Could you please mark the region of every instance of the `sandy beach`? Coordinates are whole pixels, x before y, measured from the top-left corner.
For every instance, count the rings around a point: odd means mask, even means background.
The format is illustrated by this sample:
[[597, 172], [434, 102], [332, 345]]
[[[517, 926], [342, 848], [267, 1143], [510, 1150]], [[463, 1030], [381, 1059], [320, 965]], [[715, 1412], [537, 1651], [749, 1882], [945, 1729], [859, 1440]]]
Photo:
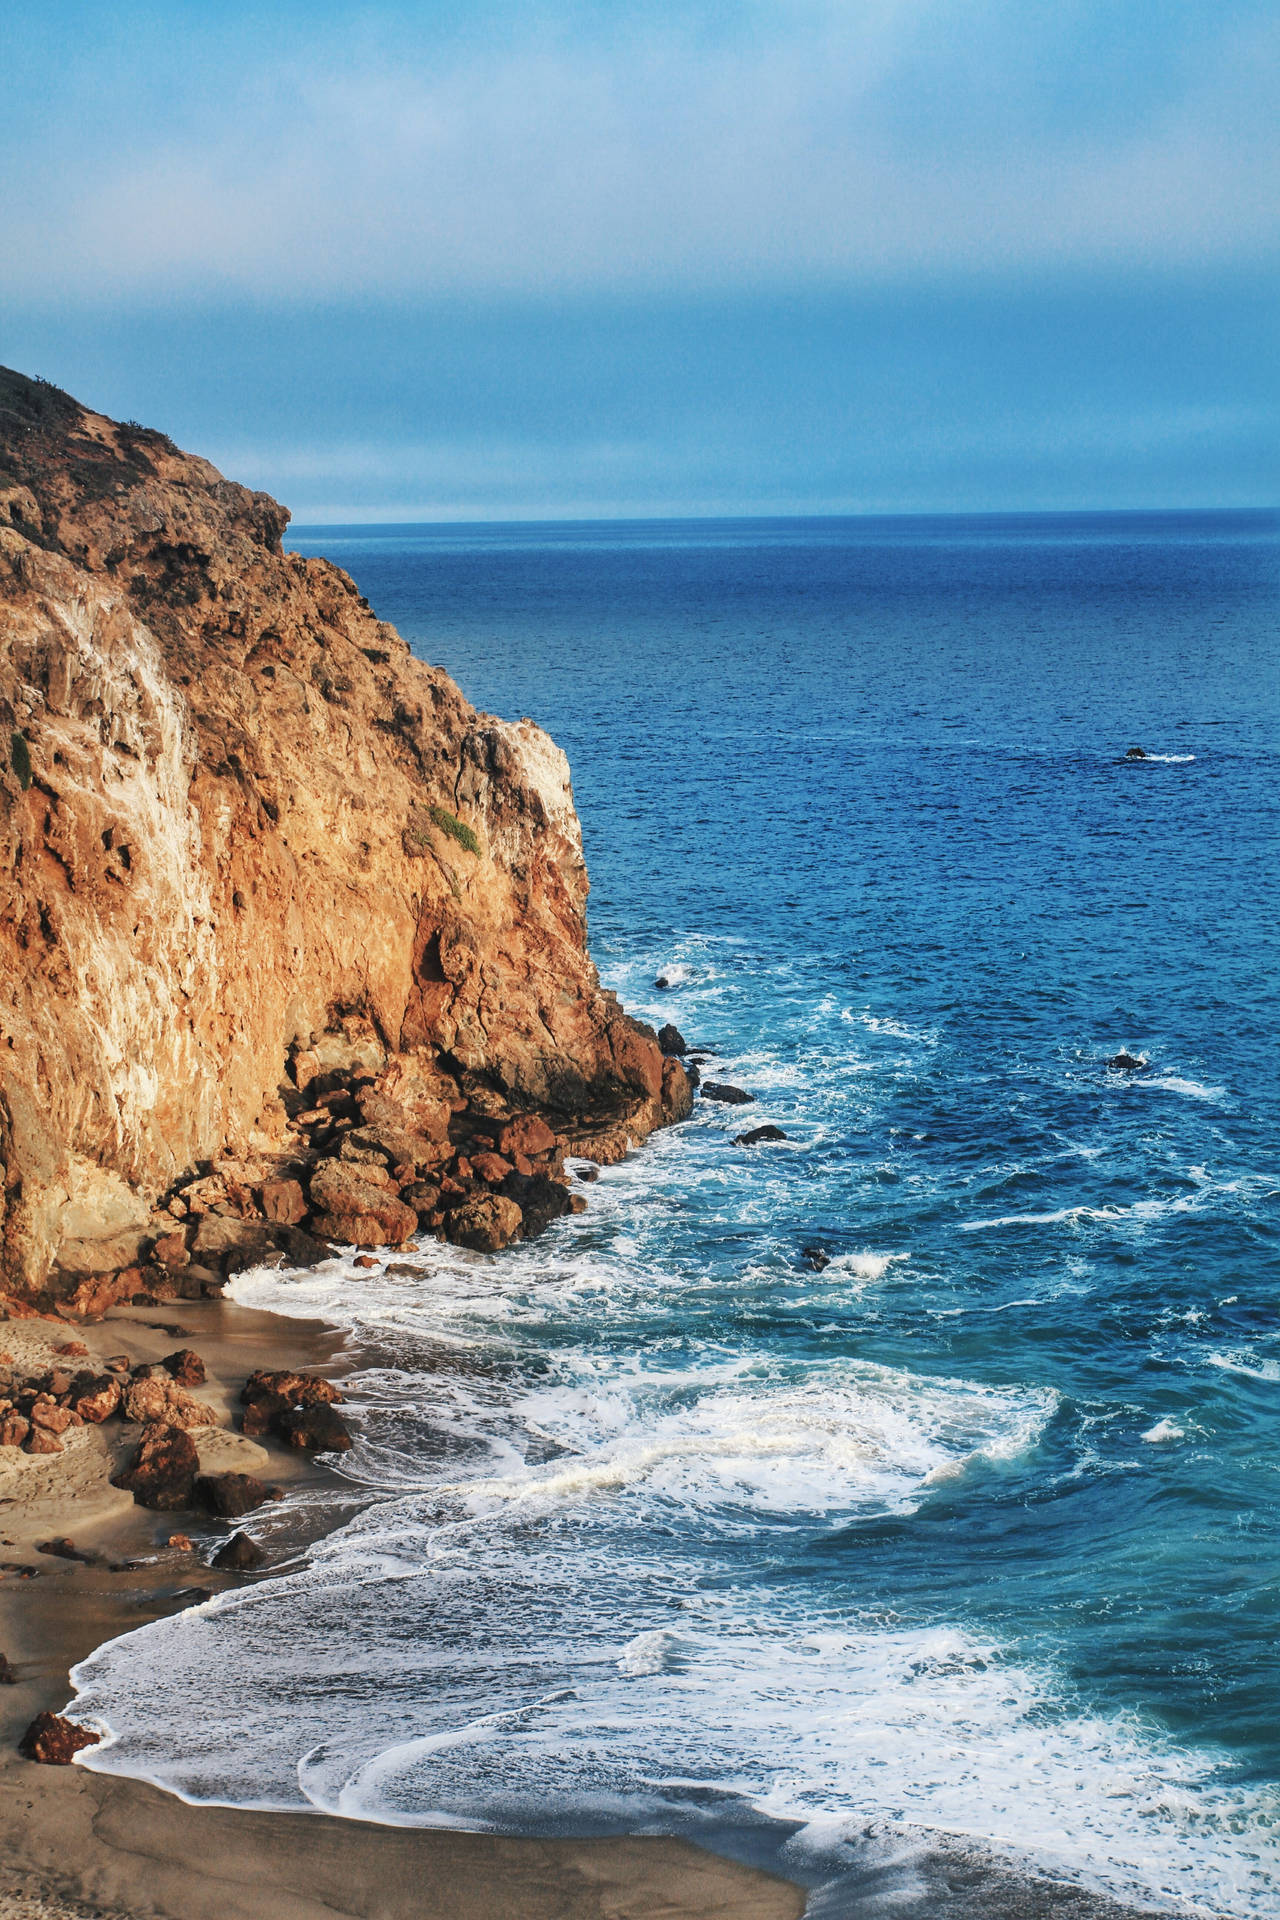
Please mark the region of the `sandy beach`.
[[[230, 1578], [205, 1566], [209, 1537], [232, 1529], [144, 1510], [106, 1482], [114, 1457], [130, 1450], [124, 1430], [114, 1426], [73, 1431], [64, 1454], [32, 1457], [8, 1448], [0, 1456], [0, 1644], [18, 1674], [18, 1684], [0, 1689], [0, 1914], [7, 1920], [53, 1920], [90, 1914], [139, 1920], [245, 1920], [268, 1911], [286, 1920], [355, 1916], [546, 1920], [647, 1920], [647, 1916], [740, 1916], [742, 1920], [794, 1920], [805, 1904], [798, 1887], [675, 1840], [538, 1841], [389, 1828], [314, 1815], [189, 1806], [149, 1784], [26, 1761], [16, 1743], [36, 1712], [67, 1704], [68, 1669], [106, 1639], [222, 1587]], [[333, 1370], [340, 1362], [341, 1337], [317, 1324], [283, 1320], [219, 1302], [184, 1303], [156, 1310], [122, 1309], [87, 1329], [36, 1319], [7, 1323], [0, 1345], [26, 1366], [75, 1336], [98, 1358], [126, 1350], [137, 1360], [158, 1359], [180, 1341], [201, 1353], [210, 1377], [199, 1393], [226, 1421], [244, 1376], [261, 1365]], [[281, 1483], [325, 1476], [324, 1468], [219, 1427], [198, 1436], [206, 1469], [256, 1472]], [[37, 1551], [51, 1537], [66, 1537], [103, 1564], [84, 1564]], [[168, 1548], [168, 1536], [189, 1528], [198, 1545], [195, 1554]]]

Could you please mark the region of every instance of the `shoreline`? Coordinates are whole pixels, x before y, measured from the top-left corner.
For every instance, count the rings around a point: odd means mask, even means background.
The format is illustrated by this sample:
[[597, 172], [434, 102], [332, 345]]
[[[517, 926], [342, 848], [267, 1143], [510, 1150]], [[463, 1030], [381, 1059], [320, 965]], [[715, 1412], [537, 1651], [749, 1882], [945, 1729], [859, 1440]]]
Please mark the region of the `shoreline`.
[[[874, 1828], [847, 1849], [851, 1863], [837, 1878], [800, 1873], [779, 1855], [790, 1828], [768, 1821], [703, 1839], [645, 1835], [571, 1840], [382, 1825], [314, 1812], [193, 1804], [142, 1778], [30, 1763], [17, 1753], [17, 1739], [38, 1711], [63, 1709], [72, 1690], [68, 1671], [108, 1640], [244, 1580], [209, 1568], [203, 1554], [236, 1525], [148, 1511], [97, 1478], [66, 1472], [67, 1455], [39, 1466], [40, 1496], [23, 1504], [0, 1482], [0, 1541], [13, 1557], [0, 1580], [0, 1645], [18, 1672], [18, 1685], [0, 1689], [0, 1920], [138, 1920], [256, 1920], [266, 1905], [287, 1920], [543, 1920], [802, 1920], [811, 1895], [824, 1920], [1147, 1920], [1171, 1908], [1135, 1907], [1016, 1866], [976, 1845], [921, 1830]], [[342, 1373], [349, 1338], [340, 1328], [218, 1301], [116, 1309], [80, 1336], [104, 1352], [128, 1343], [141, 1359], [157, 1358], [179, 1338], [193, 1342], [210, 1377], [200, 1393], [226, 1417], [245, 1376], [261, 1365]], [[221, 1428], [217, 1456], [295, 1488], [311, 1483], [335, 1492], [351, 1484], [306, 1456], [262, 1449]], [[36, 1541], [70, 1530], [77, 1547], [100, 1554], [107, 1564], [86, 1565], [37, 1553]], [[15, 1322], [4, 1333], [51, 1344], [66, 1335], [65, 1323]], [[165, 1547], [168, 1534], [187, 1530], [199, 1537], [195, 1553]], [[16, 1476], [36, 1480], [36, 1463], [21, 1458]]]
[[[17, 1740], [38, 1711], [61, 1711], [72, 1691], [68, 1671], [107, 1640], [240, 1581], [210, 1569], [200, 1553], [177, 1552], [160, 1544], [174, 1531], [212, 1538], [235, 1527], [137, 1508], [129, 1495], [107, 1486], [101, 1430], [89, 1429], [76, 1448], [47, 1462], [16, 1456], [0, 1489], [0, 1551], [11, 1557], [0, 1583], [0, 1645], [18, 1673], [17, 1685], [0, 1688], [0, 1920], [58, 1920], [91, 1912], [108, 1920], [256, 1920], [268, 1908], [283, 1920], [401, 1920], [623, 1920], [659, 1920], [677, 1914], [734, 1920], [800, 1920], [805, 1894], [793, 1884], [680, 1840], [655, 1837], [569, 1841], [382, 1826], [305, 1811], [265, 1811], [190, 1804], [145, 1780], [30, 1762], [17, 1753]], [[347, 1337], [338, 1329], [218, 1301], [112, 1311], [104, 1321], [75, 1331], [97, 1352], [129, 1345], [139, 1359], [158, 1359], [179, 1337], [200, 1351], [210, 1376], [200, 1395], [224, 1412], [247, 1374], [262, 1365], [338, 1372]], [[274, 1447], [265, 1466], [252, 1442], [228, 1435], [214, 1446], [229, 1468], [244, 1459], [285, 1486], [346, 1484], [321, 1465]], [[3, 1329], [14, 1345], [52, 1345], [68, 1337], [67, 1323], [17, 1321]], [[36, 1542], [61, 1533], [109, 1562], [93, 1566], [39, 1554]], [[98, 1456], [92, 1475], [80, 1463], [92, 1447]]]

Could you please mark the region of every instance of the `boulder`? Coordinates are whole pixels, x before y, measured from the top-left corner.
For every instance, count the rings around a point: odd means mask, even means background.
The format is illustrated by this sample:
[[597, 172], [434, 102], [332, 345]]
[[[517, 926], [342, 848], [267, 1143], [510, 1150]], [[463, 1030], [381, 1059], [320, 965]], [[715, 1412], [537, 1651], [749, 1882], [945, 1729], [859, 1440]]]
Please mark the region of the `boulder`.
[[658, 1041], [664, 1055], [673, 1056], [682, 1056], [688, 1051], [686, 1043], [678, 1028], [674, 1024], [668, 1023], [658, 1030]]
[[261, 1548], [248, 1536], [238, 1531], [215, 1554], [210, 1564], [219, 1570], [241, 1572], [252, 1571], [264, 1564], [266, 1556]]
[[190, 1262], [190, 1254], [187, 1247], [185, 1233], [181, 1231], [172, 1231], [157, 1237], [151, 1251], [151, 1260], [170, 1271], [178, 1271], [187, 1267]]
[[555, 1220], [572, 1211], [570, 1195], [566, 1187], [543, 1172], [525, 1176], [513, 1172], [502, 1183], [501, 1194], [516, 1204], [521, 1214], [521, 1238], [531, 1239], [539, 1235]]
[[70, 1408], [63, 1407], [47, 1395], [40, 1395], [29, 1408], [29, 1417], [32, 1427], [53, 1435], [61, 1436], [73, 1422], [73, 1415]]
[[686, 1070], [680, 1061], [673, 1057], [664, 1058], [662, 1077], [662, 1104], [664, 1113], [668, 1121], [677, 1122], [686, 1118], [692, 1110], [692, 1083]]
[[447, 1216], [446, 1225], [447, 1236], [452, 1243], [478, 1252], [495, 1253], [513, 1242], [520, 1235], [522, 1224], [521, 1207], [506, 1195], [491, 1192], [469, 1198]]
[[0, 1447], [21, 1447], [26, 1440], [30, 1431], [30, 1424], [26, 1417], [11, 1409], [0, 1417]]
[[368, 1124], [350, 1131], [344, 1138], [340, 1151], [342, 1158], [349, 1161], [375, 1160], [392, 1167], [405, 1167], [414, 1172], [435, 1166], [447, 1155], [448, 1149], [424, 1135], [405, 1127]]
[[206, 1384], [207, 1376], [205, 1365], [201, 1357], [192, 1349], [180, 1349], [169, 1355], [161, 1363], [179, 1386], [189, 1388]]
[[655, 978], [654, 984], [655, 990], [665, 991], [669, 989], [670, 983], [668, 977], [664, 975], [660, 975]]
[[1134, 1055], [1126, 1051], [1121, 1051], [1109, 1059], [1106, 1064], [1110, 1070], [1131, 1073], [1141, 1072], [1147, 1068], [1150, 1063], [1143, 1057]]
[[72, 1406], [84, 1422], [95, 1425], [100, 1424], [117, 1411], [121, 1402], [121, 1387], [119, 1381], [110, 1374], [79, 1376], [73, 1386]]
[[230, 1471], [214, 1474], [202, 1474], [197, 1478], [194, 1491], [196, 1503], [211, 1513], [223, 1519], [239, 1518], [267, 1502], [281, 1498], [281, 1490], [247, 1473]]
[[192, 1429], [217, 1425], [217, 1417], [212, 1409], [196, 1399], [171, 1379], [135, 1379], [125, 1391], [122, 1410], [126, 1420], [143, 1425], [158, 1423], [173, 1427]]
[[199, 1219], [190, 1251], [198, 1263], [221, 1262], [236, 1271], [258, 1264], [275, 1248], [271, 1228], [264, 1222], [206, 1213]]
[[772, 1124], [765, 1124], [734, 1137], [733, 1145], [752, 1145], [767, 1142], [787, 1140], [787, 1136], [783, 1130]]
[[282, 1396], [265, 1391], [247, 1403], [241, 1418], [241, 1432], [248, 1439], [260, 1440], [273, 1432], [276, 1418], [289, 1410], [290, 1402]]
[[514, 1171], [512, 1162], [493, 1152], [482, 1151], [471, 1155], [471, 1164], [474, 1175], [490, 1186], [501, 1187], [503, 1183]]
[[22, 1444], [24, 1451], [31, 1455], [61, 1453], [63, 1449], [62, 1442], [53, 1433], [33, 1424]]
[[312, 1405], [341, 1403], [344, 1395], [335, 1383], [320, 1375], [289, 1370], [256, 1370], [246, 1381], [240, 1395], [242, 1403], [248, 1404], [264, 1394], [278, 1395], [288, 1404], [303, 1404]]
[[717, 1102], [731, 1104], [748, 1104], [754, 1102], [756, 1096], [731, 1084], [708, 1081], [702, 1087], [703, 1098]]
[[496, 1142], [497, 1153], [509, 1158], [520, 1152], [531, 1158], [554, 1151], [558, 1144], [557, 1137], [545, 1120], [537, 1114], [522, 1114], [504, 1123], [498, 1131]]
[[275, 1417], [272, 1428], [287, 1447], [312, 1451], [347, 1451], [353, 1443], [350, 1432], [341, 1415], [329, 1404], [291, 1406]]
[[317, 1233], [337, 1243], [365, 1247], [403, 1244], [417, 1230], [417, 1212], [401, 1200], [388, 1173], [381, 1164], [355, 1164], [332, 1160], [322, 1163], [313, 1174], [310, 1185], [312, 1204], [317, 1210], [314, 1226]]
[[806, 1263], [816, 1272], [822, 1272], [831, 1262], [831, 1257], [827, 1250], [818, 1243], [807, 1245], [802, 1249], [802, 1256]]
[[257, 1192], [264, 1216], [268, 1222], [286, 1225], [299, 1225], [307, 1212], [306, 1198], [300, 1183], [292, 1178], [264, 1182]]
[[242, 1431], [248, 1438], [261, 1438], [271, 1432], [283, 1437], [282, 1423], [287, 1415], [296, 1410], [331, 1406], [343, 1399], [340, 1390], [331, 1382], [317, 1375], [286, 1371], [259, 1370], [247, 1380], [240, 1397], [245, 1409], [242, 1419]]
[[25, 1758], [42, 1764], [69, 1765], [77, 1752], [101, 1742], [100, 1734], [61, 1715], [43, 1711], [30, 1723], [19, 1744], [19, 1751]]
[[137, 1504], [156, 1511], [175, 1511], [191, 1506], [199, 1465], [197, 1450], [188, 1432], [179, 1426], [158, 1423], [145, 1428], [130, 1465], [112, 1477], [111, 1484], [131, 1492]]
[[1146, 751], [1139, 746], [1132, 746], [1126, 751], [1125, 758], [1128, 760], [1144, 760], [1148, 758]]

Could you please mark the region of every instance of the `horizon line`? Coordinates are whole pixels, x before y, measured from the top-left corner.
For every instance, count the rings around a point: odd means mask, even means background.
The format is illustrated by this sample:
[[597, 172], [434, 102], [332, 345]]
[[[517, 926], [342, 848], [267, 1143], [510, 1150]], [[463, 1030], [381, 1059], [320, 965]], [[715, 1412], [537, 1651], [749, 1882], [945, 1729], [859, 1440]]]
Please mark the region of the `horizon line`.
[[490, 516], [441, 513], [387, 518], [370, 514], [344, 517], [335, 509], [318, 519], [291, 518], [284, 537], [305, 531], [329, 532], [353, 529], [370, 532], [426, 528], [571, 527], [621, 525], [718, 525], [832, 522], [930, 521], [943, 520], [974, 521], [1077, 520], [1193, 517], [1280, 518], [1280, 503], [1209, 505], [1036, 507], [1016, 508], [944, 508], [848, 509], [811, 512], [714, 512], [512, 513]]

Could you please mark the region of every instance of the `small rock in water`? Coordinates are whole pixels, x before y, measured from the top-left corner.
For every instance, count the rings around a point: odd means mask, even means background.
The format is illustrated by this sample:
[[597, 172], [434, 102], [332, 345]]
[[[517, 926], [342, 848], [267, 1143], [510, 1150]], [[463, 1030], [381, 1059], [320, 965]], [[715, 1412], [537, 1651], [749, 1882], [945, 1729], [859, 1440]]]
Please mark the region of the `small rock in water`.
[[104, 1564], [105, 1556], [92, 1550], [84, 1550], [76, 1547], [73, 1540], [67, 1537], [59, 1537], [36, 1545], [36, 1552], [87, 1565]]
[[377, 1270], [380, 1265], [378, 1259], [370, 1255], [360, 1255], [354, 1259], [353, 1264], [356, 1268], [364, 1270]]
[[101, 1741], [101, 1735], [63, 1716], [50, 1712], [41, 1712], [30, 1725], [19, 1744], [19, 1750], [24, 1757], [43, 1764], [69, 1765], [76, 1753]]
[[753, 1145], [758, 1143], [787, 1140], [787, 1136], [783, 1130], [772, 1124], [766, 1124], [734, 1137], [733, 1145]]
[[261, 1548], [248, 1536], [242, 1532], [237, 1532], [214, 1555], [211, 1564], [216, 1569], [241, 1572], [253, 1570], [264, 1564], [266, 1556]]
[[1126, 751], [1125, 760], [1144, 760], [1148, 758], [1146, 751], [1139, 746], [1132, 746]]
[[807, 1264], [816, 1272], [822, 1272], [831, 1262], [831, 1257], [825, 1248], [816, 1243], [803, 1247], [802, 1256]]
[[702, 1085], [702, 1096], [713, 1101], [730, 1104], [743, 1104], [754, 1103], [755, 1095], [729, 1084], [709, 1081]]
[[1107, 1066], [1111, 1070], [1129, 1073], [1144, 1071], [1150, 1063], [1143, 1057], [1133, 1055], [1126, 1051], [1122, 1051], [1108, 1059]]
[[169, 1549], [186, 1554], [194, 1552], [194, 1546], [190, 1537], [184, 1533], [176, 1532], [169, 1535], [166, 1544]]
[[674, 1024], [668, 1023], [659, 1030], [658, 1036], [659, 1044], [664, 1055], [671, 1056], [683, 1056], [687, 1051], [687, 1045], [679, 1030]]
[[225, 1519], [239, 1518], [265, 1503], [281, 1497], [281, 1488], [264, 1483], [253, 1475], [237, 1472], [226, 1472], [198, 1477], [195, 1486], [195, 1500], [213, 1514]]
[[669, 979], [664, 975], [660, 975], [655, 979], [654, 984], [655, 989], [663, 991], [668, 990], [670, 985]]

